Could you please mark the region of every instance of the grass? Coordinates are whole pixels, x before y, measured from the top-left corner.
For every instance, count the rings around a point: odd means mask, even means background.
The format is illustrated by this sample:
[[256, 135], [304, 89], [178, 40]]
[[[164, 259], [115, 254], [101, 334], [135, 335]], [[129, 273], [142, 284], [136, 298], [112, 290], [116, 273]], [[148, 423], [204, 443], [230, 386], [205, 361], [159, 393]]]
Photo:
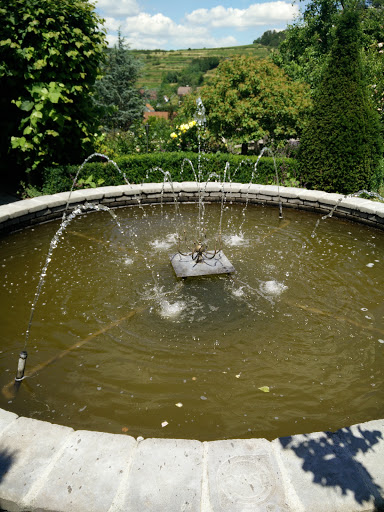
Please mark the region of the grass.
[[163, 74], [170, 71], [178, 71], [186, 67], [194, 59], [202, 57], [217, 57], [221, 60], [227, 59], [236, 55], [247, 55], [262, 58], [266, 57], [269, 53], [268, 47], [258, 44], [252, 44], [248, 45], [222, 48], [213, 48], [174, 50], [169, 51], [161, 50], [131, 50], [133, 54], [143, 62], [143, 67], [140, 78], [137, 83], [137, 87], [143, 87], [147, 89], [154, 89], [160, 87], [162, 80]]

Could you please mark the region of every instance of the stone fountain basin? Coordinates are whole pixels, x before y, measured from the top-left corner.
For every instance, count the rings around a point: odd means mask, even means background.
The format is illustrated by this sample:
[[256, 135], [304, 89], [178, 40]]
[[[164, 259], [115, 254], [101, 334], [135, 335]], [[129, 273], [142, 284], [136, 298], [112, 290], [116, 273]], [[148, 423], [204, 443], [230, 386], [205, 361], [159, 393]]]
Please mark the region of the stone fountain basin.
[[[381, 510], [384, 506], [384, 420], [376, 420], [341, 429], [334, 433], [321, 432], [291, 436], [268, 441], [264, 439], [230, 440], [204, 442], [180, 439], [135, 439], [130, 436], [87, 431], [75, 431], [71, 428], [23, 417], [0, 409], [0, 506], [7, 511], [145, 511], [243, 511], [324, 512]], [[342, 196], [323, 192], [271, 186], [211, 183], [207, 185], [187, 182], [173, 184], [173, 193], [170, 185], [152, 184], [112, 187], [74, 191], [69, 200], [69, 192], [25, 200], [0, 207], [0, 230], [4, 233], [61, 217], [68, 200], [70, 207], [85, 202], [97, 202], [113, 207], [137, 204], [138, 197], [143, 203], [173, 202], [175, 192], [179, 201], [196, 201], [201, 186], [205, 192], [205, 201], [220, 201], [223, 190], [229, 201], [279, 205], [278, 191], [284, 207], [297, 208], [327, 214]], [[384, 230], [384, 204], [358, 198], [348, 198], [341, 202], [334, 214]]]

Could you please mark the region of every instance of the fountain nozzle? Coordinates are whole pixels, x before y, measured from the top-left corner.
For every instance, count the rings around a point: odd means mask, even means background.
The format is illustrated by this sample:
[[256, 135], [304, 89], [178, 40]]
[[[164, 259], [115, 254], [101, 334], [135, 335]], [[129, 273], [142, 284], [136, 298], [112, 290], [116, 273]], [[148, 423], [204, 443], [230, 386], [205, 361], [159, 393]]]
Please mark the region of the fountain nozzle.
[[19, 358], [17, 372], [15, 379], [16, 382], [20, 382], [24, 377], [24, 373], [25, 369], [27, 356], [28, 356], [27, 351], [24, 350], [20, 353]]

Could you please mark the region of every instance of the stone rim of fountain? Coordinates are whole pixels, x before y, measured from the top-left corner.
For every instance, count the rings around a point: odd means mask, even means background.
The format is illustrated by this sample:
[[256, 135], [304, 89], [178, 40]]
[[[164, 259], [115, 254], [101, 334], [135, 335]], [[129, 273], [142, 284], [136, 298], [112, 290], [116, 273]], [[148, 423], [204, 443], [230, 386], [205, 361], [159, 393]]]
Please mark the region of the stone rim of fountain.
[[[279, 510], [286, 512], [360, 511], [377, 510], [384, 506], [384, 475], [382, 469], [384, 454], [384, 418], [340, 429], [336, 433], [324, 432], [296, 435], [271, 441], [263, 439], [240, 439], [204, 442], [180, 439], [137, 439], [123, 434], [83, 431], [28, 418], [0, 409], [0, 506], [10, 511], [40, 510], [77, 512], [164, 510], [197, 510], [207, 512], [226, 510], [233, 512], [248, 510]], [[69, 200], [69, 209], [86, 202], [96, 202], [112, 208], [131, 205], [173, 202], [175, 193], [179, 202], [196, 202], [203, 187], [205, 202], [220, 202], [223, 191], [227, 201], [278, 206], [280, 199], [285, 207], [327, 214], [339, 203], [334, 215], [384, 230], [384, 204], [365, 199], [290, 187], [260, 185], [184, 182], [169, 184], [155, 183], [79, 190], [34, 198], [0, 206], [0, 233], [4, 234], [61, 217]]]

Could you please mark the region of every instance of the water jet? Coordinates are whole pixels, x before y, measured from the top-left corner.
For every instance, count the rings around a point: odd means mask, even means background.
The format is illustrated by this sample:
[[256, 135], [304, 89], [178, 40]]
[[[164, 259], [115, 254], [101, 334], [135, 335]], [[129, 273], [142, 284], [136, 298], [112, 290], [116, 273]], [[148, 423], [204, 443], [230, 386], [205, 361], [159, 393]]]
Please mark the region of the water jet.
[[[150, 436], [155, 435], [158, 439], [142, 439], [144, 422], [136, 430], [132, 423], [136, 415], [145, 418], [139, 409], [141, 402], [130, 396], [138, 391], [132, 388], [130, 394], [118, 386], [116, 394], [107, 389], [102, 376], [109, 372], [108, 352], [100, 365], [100, 352], [105, 344], [121, 346], [125, 338], [129, 346], [138, 344], [139, 353], [134, 367], [124, 358], [124, 375], [147, 374], [146, 388], [161, 389], [164, 383], [151, 381], [152, 350], [164, 334], [137, 333], [135, 324], [124, 321], [107, 331], [105, 338], [96, 337], [78, 350], [76, 348], [63, 358], [65, 378], [63, 383], [74, 392], [80, 386], [84, 358], [81, 358], [81, 349], [95, 360], [91, 369], [94, 391], [84, 412], [85, 403], [75, 396], [62, 407], [55, 419], [50, 396], [39, 402], [43, 392], [52, 389], [52, 396], [63, 393], [58, 389], [58, 366], [49, 366], [29, 380], [30, 387], [21, 389], [18, 398], [2, 400], [3, 409], [17, 410], [24, 393], [34, 405], [23, 413], [39, 419], [19, 418], [4, 410], [0, 413], [2, 446], [13, 452], [10, 435], [17, 440], [20, 464], [16, 462], [5, 478], [0, 490], [2, 508], [11, 503], [15, 510], [36, 507], [50, 510], [74, 510], [75, 503], [80, 511], [85, 502], [79, 488], [87, 490], [87, 496], [101, 493], [94, 510], [143, 510], [143, 501], [149, 499], [160, 509], [174, 496], [170, 510], [180, 510], [182, 505], [178, 497], [203, 510], [228, 508], [231, 511], [257, 506], [279, 507], [282, 511], [323, 510], [325, 503], [331, 511], [358, 510], [362, 499], [368, 511], [380, 503], [381, 468], [384, 425], [379, 403], [383, 403], [379, 383], [381, 369], [368, 375], [369, 390], [363, 392], [357, 408], [355, 399], [346, 404], [345, 424], [371, 419], [371, 422], [340, 429], [337, 433], [298, 434], [269, 443], [256, 430], [244, 434], [247, 439], [237, 440], [238, 433], [226, 434], [231, 440], [202, 443], [186, 440], [192, 423], [185, 423], [180, 433], [184, 439], [159, 439], [161, 437], [172, 435], [174, 420], [169, 421], [172, 407], [188, 419], [191, 412], [190, 404], [173, 391], [170, 395], [169, 407], [163, 402], [159, 424]], [[245, 224], [243, 237], [237, 237], [237, 230], [223, 232], [223, 240], [233, 240], [236, 251], [241, 247], [253, 249], [253, 268], [257, 265], [257, 273], [252, 274], [261, 277], [261, 283], [255, 277], [251, 282], [242, 281], [243, 257], [236, 258], [239, 262], [233, 294], [242, 300], [248, 312], [243, 322], [257, 315], [261, 321], [267, 308], [272, 307], [275, 317], [260, 323], [254, 339], [264, 339], [265, 348], [270, 347], [265, 336], [278, 314], [290, 322], [292, 312], [286, 308], [303, 310], [304, 318], [321, 317], [325, 330], [309, 332], [308, 343], [301, 339], [300, 360], [297, 368], [307, 365], [306, 354], [312, 342], [316, 342], [319, 369], [323, 363], [337, 371], [338, 358], [345, 354], [349, 343], [355, 346], [357, 365], [353, 366], [352, 355], [345, 357], [345, 374], [356, 377], [353, 384], [361, 379], [361, 365], [374, 369], [372, 363], [381, 360], [384, 334], [374, 296], [369, 297], [369, 292], [381, 284], [382, 230], [384, 225], [384, 205], [359, 198], [347, 198], [339, 204], [332, 218], [321, 223], [314, 239], [310, 234], [319, 215], [327, 214], [340, 199], [339, 195], [280, 187], [280, 195], [286, 211], [284, 225], [272, 214], [277, 203], [276, 187], [254, 185], [228, 184], [222, 189], [234, 204], [238, 198], [240, 212], [246, 199], [256, 215], [251, 220], [256, 229], [251, 230]], [[159, 279], [156, 292], [153, 288], [153, 278], [144, 293], [138, 294], [122, 277], [130, 273], [136, 257], [140, 260], [145, 255], [134, 250], [127, 256], [122, 249], [120, 230], [111, 227], [106, 218], [101, 224], [108, 225], [107, 235], [92, 225], [97, 216], [105, 216], [105, 212], [88, 214], [87, 226], [82, 227], [84, 219], [79, 217], [73, 229], [78, 234], [73, 236], [83, 243], [76, 251], [63, 251], [66, 241], [58, 249], [61, 268], [49, 267], [48, 278], [57, 283], [55, 290], [61, 290], [56, 303], [47, 309], [49, 302], [44, 288], [29, 351], [34, 361], [56, 354], [43, 340], [56, 338], [64, 351], [71, 338], [76, 344], [107, 324], [106, 318], [118, 321], [127, 306], [126, 295], [148, 307], [147, 312], [164, 319], [175, 334], [170, 346], [176, 357], [173, 359], [174, 366], [183, 363], [185, 345], [177, 334], [180, 311], [187, 311], [183, 288], [197, 285], [193, 280], [185, 282], [175, 294]], [[6, 276], [1, 290], [3, 335], [2, 360], [5, 361], [1, 383], [7, 382], [7, 362], [18, 348], [8, 344], [22, 329], [19, 319], [27, 315], [29, 292], [27, 292], [25, 280], [33, 279], [35, 285], [48, 240], [56, 226], [50, 223], [40, 225], [38, 234], [36, 225], [53, 216], [60, 220], [69, 194], [22, 201], [20, 204], [0, 208], [1, 230], [19, 232], [3, 238], [0, 260]], [[145, 221], [132, 208], [138, 195], [147, 204], [157, 202], [162, 185], [106, 187], [97, 190], [74, 191], [69, 205], [96, 200], [111, 206], [125, 203], [129, 208], [115, 210], [129, 236], [145, 232]], [[125, 434], [116, 436], [99, 432], [73, 432], [73, 429], [40, 421], [41, 419], [63, 423], [61, 414], [71, 408], [65, 423], [74, 425], [75, 413], [80, 417], [89, 412], [89, 403], [97, 403], [105, 389], [113, 409], [116, 395], [123, 391], [136, 408], [128, 416], [121, 417], [113, 431]], [[97, 266], [103, 266], [100, 256], [106, 251], [106, 261], [115, 271], [107, 277], [110, 282], [113, 275], [120, 277], [113, 283], [112, 292], [102, 297], [103, 308], [109, 314], [103, 318], [99, 314], [92, 318], [93, 308], [82, 300], [82, 314], [75, 320], [68, 311], [69, 302], [87, 288], [90, 297], [104, 290], [106, 282], [97, 278], [92, 286], [94, 266], [88, 264], [85, 256], [90, 251], [96, 252]], [[291, 266], [283, 240], [297, 248], [292, 253], [300, 253], [303, 240], [296, 228], [302, 224], [307, 224], [305, 254], [319, 243], [324, 248], [309, 270], [292, 266], [292, 280], [268, 267], [276, 258]], [[218, 277], [212, 281], [203, 278], [198, 287], [212, 300], [212, 285], [222, 287], [217, 302], [193, 301], [197, 309], [191, 324], [201, 326], [231, 291], [232, 281]], [[196, 363], [210, 357], [210, 361], [219, 355], [227, 337], [209, 337], [207, 342], [202, 331], [190, 333], [196, 350]], [[317, 296], [320, 287], [319, 270], [335, 258], [341, 277], [336, 279], [326, 304], [321, 307]], [[259, 406], [285, 399], [277, 396], [274, 383], [268, 393], [261, 392], [249, 401], [243, 396], [243, 402]], [[222, 371], [222, 379], [231, 377], [234, 384], [241, 384], [246, 376], [243, 368], [236, 365], [237, 357]], [[363, 259], [352, 278], [348, 265], [355, 255], [355, 238], [363, 240]], [[295, 338], [283, 331], [284, 342], [279, 345], [280, 358], [284, 366], [286, 357], [292, 357], [288, 351]], [[288, 426], [288, 432], [319, 430], [312, 418]], [[335, 331], [340, 345], [340, 356], [336, 352], [326, 353], [323, 342]], [[360, 290], [361, 302], [357, 311], [346, 308], [349, 290]], [[313, 291], [302, 279], [296, 293], [292, 284], [301, 275], [315, 274], [317, 285]], [[166, 262], [169, 247], [160, 248], [154, 253], [160, 263], [161, 271], [168, 272]], [[177, 195], [197, 191], [197, 184], [174, 184]], [[196, 373], [187, 366], [187, 382], [178, 381], [181, 393], [184, 387], [200, 383], [193, 379]], [[212, 183], [206, 188], [207, 202], [220, 202], [216, 195], [219, 187]], [[36, 464], [27, 485], [15, 492], [16, 481], [25, 481], [25, 468]], [[197, 386], [196, 395], [201, 405], [209, 404], [213, 396]], [[360, 404], [371, 401], [368, 411], [362, 412], [361, 419], [353, 419], [348, 412], [359, 408]], [[232, 407], [233, 391], [223, 389], [222, 409]], [[84, 481], [84, 473], [73, 465], [87, 461], [93, 478]], [[272, 411], [271, 422], [265, 432], [271, 439], [276, 436], [275, 426], [279, 423]], [[124, 298], [114, 311], [107, 306], [112, 294]], [[173, 203], [174, 197], [169, 185], [164, 188], [164, 203]], [[257, 388], [271, 385], [263, 371], [258, 376]], [[333, 468], [331, 478], [324, 472], [331, 462], [341, 460], [340, 467]], [[152, 214], [156, 237], [160, 234], [152, 210], [157, 208], [148, 206], [146, 220]], [[325, 403], [326, 416], [330, 418], [335, 405], [332, 400]], [[45, 475], [49, 475], [49, 484], [40, 477], [40, 466], [32, 461], [40, 460]], [[346, 324], [347, 338], [342, 340], [338, 331], [340, 324]], [[45, 323], [56, 325], [50, 335], [44, 335]], [[248, 292], [257, 307], [250, 310], [246, 304]], [[45, 385], [39, 380], [51, 367], [52, 373]], [[368, 474], [374, 483], [366, 486], [366, 477], [361, 481], [361, 470]], [[78, 377], [69, 370], [78, 356]], [[255, 250], [262, 240], [266, 250], [263, 257]], [[254, 491], [241, 487], [245, 477], [252, 484]], [[33, 228], [34, 247], [25, 248]], [[162, 490], [156, 498], [152, 491], [155, 487], [154, 478]], [[221, 437], [215, 422], [212, 440]], [[300, 417], [299, 403], [293, 404], [293, 413]], [[238, 425], [244, 421], [250, 422], [249, 409], [247, 417], [238, 417]], [[75, 262], [72, 278], [63, 278]], [[111, 431], [108, 421], [96, 428]], [[314, 484], [327, 478], [327, 488]], [[325, 379], [324, 390], [336, 386]], [[22, 296], [18, 304], [14, 300], [14, 291]], [[164, 373], [170, 377], [170, 364], [164, 366]], [[311, 472], [304, 472], [301, 465], [311, 465]], [[334, 234], [327, 232], [329, 226], [338, 226]], [[329, 297], [334, 297], [333, 309], [328, 307]], [[355, 485], [359, 485], [359, 501], [356, 501]], [[348, 382], [340, 381], [343, 395]], [[113, 467], [113, 482], [106, 477]], [[304, 387], [299, 400], [307, 399]], [[348, 476], [343, 476], [343, 468], [350, 468]], [[206, 367], [205, 378], [210, 378], [209, 366]], [[135, 478], [143, 472], [145, 482]], [[310, 503], [303, 489], [310, 490]], [[156, 311], [156, 300], [164, 305]], [[142, 320], [142, 312], [131, 319]], [[138, 222], [132, 233], [132, 219]], [[67, 239], [68, 249], [72, 247], [72, 239]], [[362, 469], [354, 472], [354, 467], [363, 464]], [[229, 491], [223, 482], [232, 482]], [[144, 263], [142, 269], [149, 275], [149, 270]], [[297, 219], [293, 212], [303, 210]], [[121, 475], [121, 468], [132, 467]], [[267, 250], [275, 244], [277, 252]], [[153, 255], [153, 245], [146, 243]], [[345, 259], [340, 259], [345, 245]], [[87, 428], [83, 421], [77, 428]], [[340, 487], [351, 491], [339, 493]], [[25, 450], [19, 441], [25, 439]], [[175, 463], [169, 463], [169, 457], [174, 457]], [[321, 454], [327, 453], [327, 463]], [[368, 287], [360, 285], [365, 279]], [[84, 272], [88, 269], [88, 276], [84, 279]], [[55, 495], [48, 491], [55, 487]], [[162, 429], [161, 422], [169, 423]]]

